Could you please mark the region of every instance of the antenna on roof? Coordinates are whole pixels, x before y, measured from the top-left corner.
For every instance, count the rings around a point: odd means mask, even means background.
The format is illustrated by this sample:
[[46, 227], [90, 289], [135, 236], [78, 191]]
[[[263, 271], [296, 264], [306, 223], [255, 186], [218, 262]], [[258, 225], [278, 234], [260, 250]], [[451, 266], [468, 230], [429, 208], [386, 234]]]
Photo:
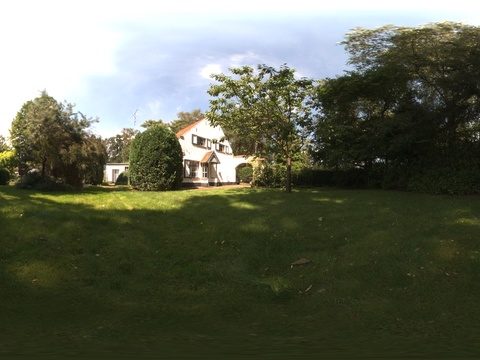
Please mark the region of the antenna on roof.
[[133, 114], [134, 124], [134, 128], [136, 124], [136, 116], [139, 109], [136, 109], [134, 113]]

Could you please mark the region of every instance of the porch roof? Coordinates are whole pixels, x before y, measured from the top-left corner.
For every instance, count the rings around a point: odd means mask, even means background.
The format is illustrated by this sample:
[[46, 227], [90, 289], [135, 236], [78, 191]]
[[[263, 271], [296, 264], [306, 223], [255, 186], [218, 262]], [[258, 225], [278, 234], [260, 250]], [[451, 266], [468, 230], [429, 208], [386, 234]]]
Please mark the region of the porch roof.
[[219, 164], [220, 162], [215, 152], [213, 151], [208, 151], [210, 152], [206, 152], [201, 161], [201, 163], [215, 163]]

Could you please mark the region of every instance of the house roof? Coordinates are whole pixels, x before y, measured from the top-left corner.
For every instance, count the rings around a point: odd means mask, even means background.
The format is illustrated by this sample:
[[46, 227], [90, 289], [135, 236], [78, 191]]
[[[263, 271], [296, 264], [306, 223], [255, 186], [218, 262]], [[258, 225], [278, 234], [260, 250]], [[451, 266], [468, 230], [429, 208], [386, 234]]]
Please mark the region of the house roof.
[[198, 125], [207, 118], [202, 118], [204, 119], [199, 120], [196, 122], [192, 124], [191, 124], [183, 129], [177, 132], [176, 135], [178, 137], [182, 136], [189, 131]]
[[216, 163], [220, 163], [220, 162], [215, 152], [213, 151], [208, 151], [210, 152], [206, 152], [201, 161], [201, 163], [209, 163], [211, 162]]

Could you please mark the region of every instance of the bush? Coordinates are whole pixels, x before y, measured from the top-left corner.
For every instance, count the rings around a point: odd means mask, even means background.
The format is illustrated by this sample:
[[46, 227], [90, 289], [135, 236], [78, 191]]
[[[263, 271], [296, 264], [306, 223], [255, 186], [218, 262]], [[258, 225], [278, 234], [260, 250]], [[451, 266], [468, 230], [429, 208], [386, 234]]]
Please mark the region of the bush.
[[129, 174], [128, 170], [124, 171], [125, 172], [120, 173], [115, 182], [115, 185], [128, 185], [129, 183], [129, 178], [128, 180]]
[[256, 177], [252, 185], [260, 187], [275, 188], [285, 187], [286, 175], [286, 170], [285, 166], [277, 165], [268, 165], [268, 164], [264, 166]]
[[8, 185], [10, 178], [10, 174], [8, 170], [4, 168], [0, 168], [0, 185]]
[[130, 163], [129, 168], [131, 183], [135, 188], [145, 191], [162, 191], [180, 189], [183, 178], [183, 153], [179, 142], [175, 134], [164, 126], [154, 126], [137, 135], [132, 142], [130, 150]]
[[252, 181], [253, 175], [253, 167], [249, 165], [244, 166], [240, 167], [237, 170], [237, 176], [240, 180], [240, 182], [245, 183], [249, 183]]
[[35, 169], [31, 169], [33, 170], [28, 171], [25, 175], [21, 176], [19, 180], [16, 184], [17, 188], [28, 189], [33, 189], [42, 179], [41, 175], [39, 170]]
[[297, 186], [309, 187], [313, 187], [334, 186], [335, 184], [334, 180], [335, 172], [331, 170], [327, 170], [315, 168], [303, 168], [293, 171], [292, 176], [294, 185]]
[[33, 189], [41, 191], [55, 191], [68, 189], [66, 185], [60, 181], [56, 179], [48, 177], [42, 178], [40, 171], [35, 169], [29, 171], [26, 175], [22, 176], [16, 184], [17, 187], [23, 189]]

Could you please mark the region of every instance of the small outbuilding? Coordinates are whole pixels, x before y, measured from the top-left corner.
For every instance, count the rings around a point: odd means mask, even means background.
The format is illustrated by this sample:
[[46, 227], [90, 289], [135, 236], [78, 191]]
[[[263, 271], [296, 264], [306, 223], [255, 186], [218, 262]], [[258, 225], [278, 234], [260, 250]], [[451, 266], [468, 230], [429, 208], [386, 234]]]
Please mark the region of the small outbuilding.
[[129, 169], [129, 164], [127, 163], [107, 163], [105, 166], [105, 180], [106, 182], [115, 183], [118, 177], [121, 173]]

